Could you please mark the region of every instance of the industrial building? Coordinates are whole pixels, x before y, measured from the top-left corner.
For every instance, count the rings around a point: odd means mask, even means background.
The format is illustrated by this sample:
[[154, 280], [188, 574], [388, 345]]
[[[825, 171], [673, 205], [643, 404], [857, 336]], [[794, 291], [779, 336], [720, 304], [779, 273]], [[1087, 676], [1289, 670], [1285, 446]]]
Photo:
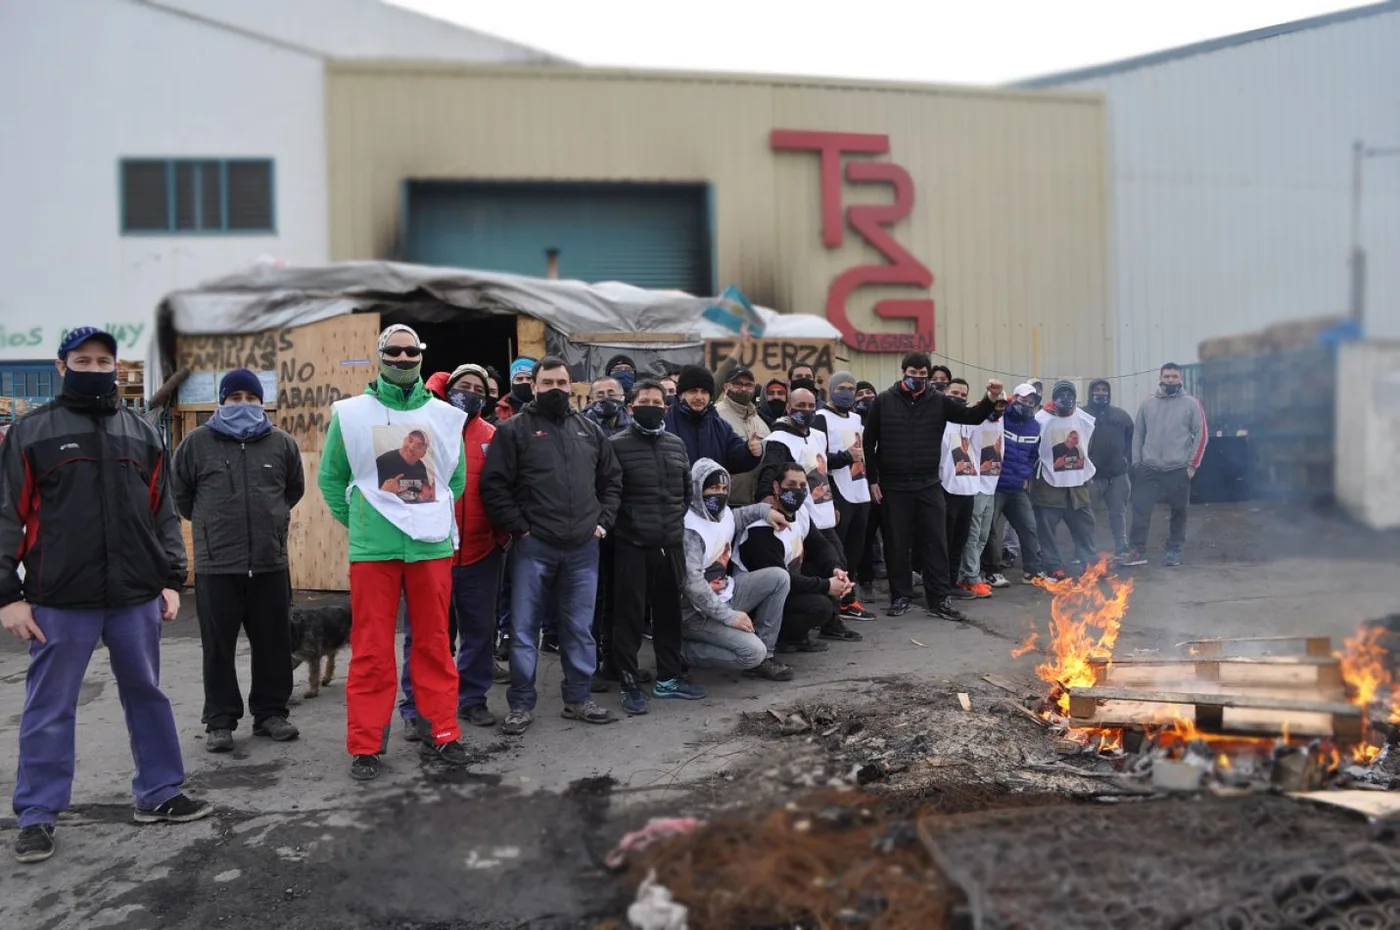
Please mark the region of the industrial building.
[[7, 139], [0, 151], [0, 199], [10, 220], [0, 231], [0, 363], [4, 394], [13, 397], [45, 397], [57, 386], [51, 358], [64, 330], [85, 323], [105, 324], [121, 340], [123, 356], [145, 358], [156, 305], [166, 293], [247, 266], [264, 257], [297, 264], [323, 263], [329, 257], [325, 112], [326, 60], [389, 56], [447, 60], [563, 64], [544, 53], [372, 0], [63, 0], [6, 0], [0, 11], [0, 121]]
[[1133, 396], [1146, 395], [1156, 383], [1155, 367], [1166, 360], [1193, 363], [1202, 340], [1254, 331], [1287, 321], [1356, 314], [1368, 336], [1400, 338], [1400, 3], [1393, 0], [1095, 67], [1039, 78], [1017, 86], [1074, 90], [1103, 95], [1106, 101], [1111, 158], [1112, 299], [1117, 327], [1115, 371], [1149, 371], [1133, 384]]

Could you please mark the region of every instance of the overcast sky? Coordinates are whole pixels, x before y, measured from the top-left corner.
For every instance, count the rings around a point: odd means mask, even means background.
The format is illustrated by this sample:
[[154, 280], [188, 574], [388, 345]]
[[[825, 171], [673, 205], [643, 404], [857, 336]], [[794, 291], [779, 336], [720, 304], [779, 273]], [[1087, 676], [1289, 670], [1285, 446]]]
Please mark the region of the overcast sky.
[[996, 83], [1094, 64], [1360, 5], [1322, 0], [917, 0], [505, 0], [391, 0], [396, 4], [546, 50], [588, 65], [778, 73], [950, 83]]

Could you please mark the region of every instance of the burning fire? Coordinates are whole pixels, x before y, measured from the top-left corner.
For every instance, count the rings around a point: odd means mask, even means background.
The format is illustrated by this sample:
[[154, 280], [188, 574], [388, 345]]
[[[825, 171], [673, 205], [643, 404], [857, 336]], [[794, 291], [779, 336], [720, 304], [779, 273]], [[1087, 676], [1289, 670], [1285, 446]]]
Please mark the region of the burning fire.
[[[1053, 594], [1047, 660], [1036, 667], [1037, 677], [1053, 686], [1056, 705], [1062, 715], [1069, 712], [1069, 688], [1092, 687], [1096, 681], [1091, 659], [1111, 659], [1134, 582], [1108, 574], [1109, 558], [1105, 556], [1088, 568], [1081, 577], [1057, 581], [1036, 582]], [[1037, 648], [1039, 634], [1034, 630], [1012, 655], [1019, 657]]]
[[[1350, 702], [1367, 712], [1384, 699], [1389, 701], [1385, 710], [1390, 724], [1400, 724], [1400, 693], [1391, 664], [1390, 653], [1382, 641], [1388, 632], [1382, 627], [1362, 624], [1353, 636], [1344, 640], [1343, 649], [1337, 655]], [[1379, 756], [1382, 750], [1369, 739], [1351, 747], [1352, 762], [1363, 765], [1371, 765]], [[1363, 727], [1369, 732], [1369, 713], [1363, 719]]]

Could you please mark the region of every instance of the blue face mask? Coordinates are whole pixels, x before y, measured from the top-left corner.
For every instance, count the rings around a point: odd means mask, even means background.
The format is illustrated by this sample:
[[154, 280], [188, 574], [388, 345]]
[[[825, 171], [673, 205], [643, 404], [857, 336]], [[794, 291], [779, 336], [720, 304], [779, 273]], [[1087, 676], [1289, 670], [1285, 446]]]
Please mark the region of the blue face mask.
[[625, 395], [630, 394], [636, 382], [636, 375], [635, 371], [623, 371], [614, 371], [610, 376], [619, 383]]
[[832, 405], [839, 410], [848, 411], [852, 409], [855, 405], [855, 392], [852, 390], [838, 390], [831, 393], [830, 398]]
[[235, 439], [244, 440], [260, 435], [270, 430], [271, 424], [264, 409], [260, 404], [250, 403], [234, 403], [220, 406], [214, 413], [209, 422], [211, 429]]
[[813, 411], [801, 410], [793, 410], [788, 415], [790, 420], [796, 425], [804, 428], [810, 425], [813, 415]]

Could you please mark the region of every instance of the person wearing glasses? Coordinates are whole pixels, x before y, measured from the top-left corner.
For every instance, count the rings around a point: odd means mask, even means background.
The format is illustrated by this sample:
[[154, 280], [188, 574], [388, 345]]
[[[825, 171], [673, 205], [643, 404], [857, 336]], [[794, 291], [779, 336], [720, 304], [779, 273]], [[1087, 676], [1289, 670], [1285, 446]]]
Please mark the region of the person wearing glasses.
[[459, 673], [450, 652], [449, 623], [453, 554], [459, 538], [453, 510], [465, 491], [466, 469], [463, 436], [468, 417], [462, 409], [431, 396], [421, 377], [423, 345], [413, 329], [397, 323], [386, 328], [378, 339], [379, 375], [362, 394], [334, 403], [317, 482], [332, 515], [349, 529], [352, 658], [346, 683], [348, 751], [352, 757], [351, 778], [363, 781], [377, 777], [397, 692], [395, 631], [401, 597], [406, 597], [412, 636], [410, 673], [423, 756], [454, 766], [467, 764], [458, 722]]

